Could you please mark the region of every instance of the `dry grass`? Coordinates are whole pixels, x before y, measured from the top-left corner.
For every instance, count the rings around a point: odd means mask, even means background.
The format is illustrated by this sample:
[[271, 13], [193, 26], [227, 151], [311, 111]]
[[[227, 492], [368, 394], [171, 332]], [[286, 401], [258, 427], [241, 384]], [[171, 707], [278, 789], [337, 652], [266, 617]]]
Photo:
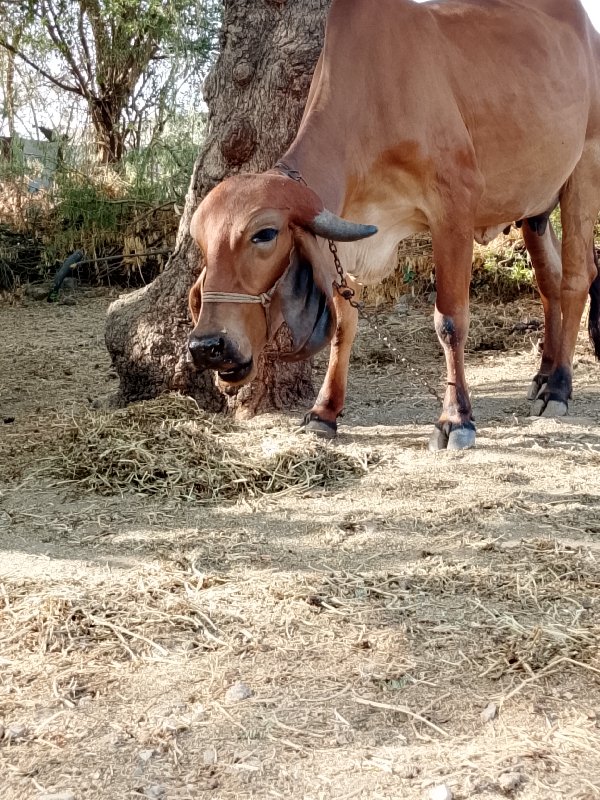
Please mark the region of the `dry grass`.
[[190, 564], [189, 572], [164, 567], [145, 570], [129, 582], [102, 581], [91, 586], [76, 584], [67, 587], [61, 582], [50, 582], [42, 586], [36, 581], [5, 581], [0, 587], [2, 606], [0, 613], [0, 647], [4, 656], [9, 659], [25, 652], [50, 656], [59, 655], [65, 661], [83, 651], [92, 663], [108, 665], [123, 661], [165, 657], [171, 652], [189, 652], [212, 649], [222, 644], [217, 628], [205, 611], [210, 601], [209, 587], [221, 581], [199, 572]]
[[50, 427], [50, 435], [57, 451], [42, 462], [42, 473], [88, 491], [111, 494], [133, 491], [137, 493], [209, 501], [280, 494], [337, 484], [351, 477], [365, 474], [372, 457], [366, 452], [351, 455], [312, 437], [300, 438], [292, 431], [280, 432], [266, 439], [248, 436], [248, 430], [225, 417], [206, 414], [192, 399], [177, 395], [170, 395], [115, 411], [95, 412], [84, 410], [68, 418], [58, 418]]
[[[406, 306], [392, 310], [379, 310], [375, 307], [366, 308], [360, 321], [360, 327], [364, 334], [354, 345], [351, 358], [353, 364], [374, 367], [401, 362], [409, 369], [416, 370], [423, 375], [433, 371], [440, 373], [434, 357], [442, 352], [433, 325], [433, 305], [414, 299]], [[505, 351], [517, 348], [537, 351], [538, 344], [543, 338], [543, 314], [539, 303], [526, 298], [496, 306], [479, 303], [472, 303], [469, 336], [466, 349], [467, 353], [475, 353], [483, 351]]]
[[45, 224], [51, 212], [52, 200], [47, 191], [43, 190], [33, 193], [28, 190], [28, 178], [13, 177], [7, 178], [0, 178], [0, 218], [4, 224], [16, 232], [31, 232], [32, 225], [39, 223]]
[[[281, 797], [309, 797], [311, 775], [326, 776], [333, 763], [331, 797], [347, 797], [351, 783], [362, 789], [357, 796], [421, 798], [428, 787], [445, 781], [458, 797], [505, 797], [518, 787], [526, 797], [546, 798], [549, 776], [572, 776], [579, 760], [594, 758], [600, 743], [593, 701], [585, 712], [586, 697], [599, 681], [600, 571], [586, 548], [559, 548], [541, 540], [494, 553], [493, 563], [483, 557], [448, 560], [430, 556], [412, 561], [402, 572], [352, 571], [337, 565], [295, 573], [252, 568], [202, 571], [200, 552], [181, 565], [169, 561], [93, 581], [4, 580], [1, 587], [0, 648], [3, 655], [3, 686], [11, 690], [3, 702], [6, 730], [5, 755], [19, 766], [20, 781], [39, 780], [44, 790], [54, 789], [52, 765], [38, 766], [34, 753], [51, 751], [58, 764], [76, 755], [83, 739], [90, 761], [79, 782], [93, 798], [128, 784], [121, 765], [106, 773], [93, 749], [108, 747], [103, 729], [107, 724], [122, 760], [151, 759], [156, 771], [139, 773], [140, 794], [172, 773], [177, 797], [192, 798], [214, 790], [223, 798], [264, 796], [265, 786], [275, 784]], [[600, 789], [595, 772], [587, 771], [584, 776], [590, 799]], [[250, 696], [241, 703], [228, 690], [241, 682]], [[309, 772], [301, 779], [289, 774], [299, 757]], [[135, 696], [136, 713], [115, 699]], [[530, 722], [523, 725], [524, 708], [533, 703]], [[556, 720], [548, 726], [534, 724], [535, 716]], [[485, 720], [480, 713], [493, 702], [496, 710]], [[40, 698], [45, 698], [47, 713], [37, 717]], [[110, 723], [98, 714], [104, 705], [111, 711]], [[147, 674], [161, 677], [148, 686]]]

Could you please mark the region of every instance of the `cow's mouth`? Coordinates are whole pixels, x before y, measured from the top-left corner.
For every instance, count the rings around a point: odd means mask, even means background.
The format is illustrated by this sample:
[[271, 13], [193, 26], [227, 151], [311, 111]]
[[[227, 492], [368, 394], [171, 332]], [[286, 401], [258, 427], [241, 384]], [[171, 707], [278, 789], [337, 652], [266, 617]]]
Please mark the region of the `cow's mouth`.
[[231, 384], [236, 384], [245, 380], [250, 374], [253, 368], [253, 362], [252, 358], [244, 364], [239, 365], [227, 370], [218, 370], [218, 376], [221, 381]]

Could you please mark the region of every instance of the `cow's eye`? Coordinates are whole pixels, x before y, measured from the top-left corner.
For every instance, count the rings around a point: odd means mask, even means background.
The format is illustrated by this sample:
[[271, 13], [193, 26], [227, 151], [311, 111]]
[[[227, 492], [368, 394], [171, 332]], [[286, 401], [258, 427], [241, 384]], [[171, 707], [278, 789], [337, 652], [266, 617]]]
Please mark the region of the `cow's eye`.
[[267, 243], [272, 241], [276, 238], [278, 234], [278, 230], [274, 228], [266, 228], [260, 230], [251, 237], [252, 243], [258, 244]]

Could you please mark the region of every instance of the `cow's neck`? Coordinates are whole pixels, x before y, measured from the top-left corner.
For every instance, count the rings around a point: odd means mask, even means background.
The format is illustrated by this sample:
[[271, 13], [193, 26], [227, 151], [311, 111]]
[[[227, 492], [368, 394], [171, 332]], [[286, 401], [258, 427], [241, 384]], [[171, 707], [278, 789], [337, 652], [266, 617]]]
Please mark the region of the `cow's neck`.
[[306, 183], [322, 200], [324, 207], [336, 214], [341, 214], [344, 205], [347, 183], [347, 170], [344, 161], [343, 153], [339, 152], [339, 140], [333, 139], [338, 146], [326, 144], [329, 137], [316, 135], [312, 136], [308, 135], [311, 131], [302, 129], [286, 153], [280, 159], [290, 170], [298, 173]]

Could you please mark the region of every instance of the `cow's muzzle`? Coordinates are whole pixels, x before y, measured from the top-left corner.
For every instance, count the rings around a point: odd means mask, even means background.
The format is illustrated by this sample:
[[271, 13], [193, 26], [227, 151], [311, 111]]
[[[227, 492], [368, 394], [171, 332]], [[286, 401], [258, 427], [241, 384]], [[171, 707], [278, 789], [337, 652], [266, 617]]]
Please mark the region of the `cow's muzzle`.
[[209, 369], [217, 371], [220, 379], [228, 383], [238, 383], [242, 381], [251, 373], [253, 366], [253, 359], [246, 360], [241, 356], [236, 347], [221, 334], [210, 334], [200, 336], [190, 335], [188, 342], [188, 349], [194, 366], [198, 369]]

